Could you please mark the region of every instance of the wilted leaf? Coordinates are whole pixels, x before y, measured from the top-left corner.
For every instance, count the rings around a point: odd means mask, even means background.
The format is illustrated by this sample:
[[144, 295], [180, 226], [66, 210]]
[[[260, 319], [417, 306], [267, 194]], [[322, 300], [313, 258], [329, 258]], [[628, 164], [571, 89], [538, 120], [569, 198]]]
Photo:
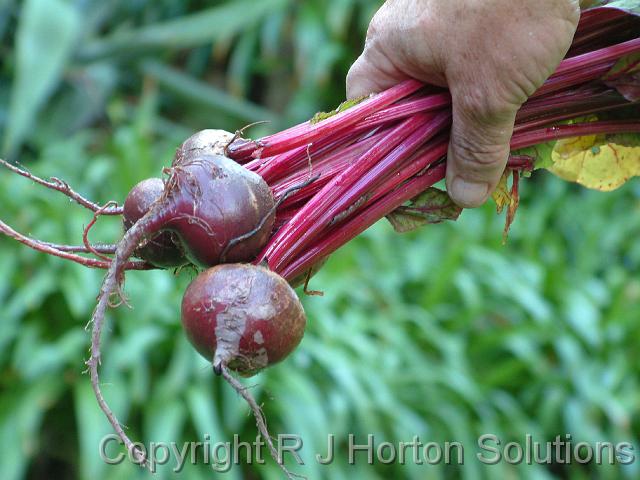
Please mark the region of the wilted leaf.
[[580, 184], [588, 188], [604, 191], [616, 190], [634, 176], [640, 176], [640, 141], [632, 141], [638, 137], [628, 136], [623, 137], [591, 136], [557, 141], [553, 154], [553, 165], [547, 169], [563, 179]]
[[506, 170], [503, 174], [497, 186], [492, 195], [492, 197], [496, 204], [498, 214], [501, 214], [506, 206], [510, 205], [512, 200], [511, 192], [508, 186], [508, 180], [510, 176], [510, 171]]
[[557, 142], [552, 152], [552, 158], [555, 165], [557, 154], [566, 157], [571, 156], [590, 149], [597, 143], [598, 135], [591, 135], [589, 136], [571, 138]]
[[640, 101], [640, 71], [638, 71], [606, 82], [608, 86], [615, 88], [627, 99], [634, 102]]
[[457, 220], [463, 209], [454, 203], [446, 192], [436, 188], [430, 188], [410, 201], [407, 205], [400, 207], [386, 217], [397, 233], [406, 233], [417, 229], [428, 224], [436, 224], [448, 220]]
[[[520, 200], [519, 195], [519, 172], [510, 169], [506, 169], [502, 176], [498, 185], [494, 191], [492, 197], [496, 204], [497, 208], [497, 213], [500, 214], [507, 208], [507, 213], [503, 237], [503, 241], [506, 242], [511, 227], [515, 219]], [[512, 185], [509, 189], [509, 177], [513, 177]]]

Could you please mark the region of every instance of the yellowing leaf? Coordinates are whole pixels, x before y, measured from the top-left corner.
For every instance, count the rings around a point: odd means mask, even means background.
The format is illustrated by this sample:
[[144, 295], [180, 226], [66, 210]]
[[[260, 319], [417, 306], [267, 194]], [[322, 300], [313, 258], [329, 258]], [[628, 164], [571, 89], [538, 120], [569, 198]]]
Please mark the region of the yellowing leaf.
[[577, 183], [589, 188], [602, 191], [609, 191], [617, 189], [634, 176], [640, 176], [640, 145], [621, 144], [610, 141], [605, 137], [588, 136], [575, 139], [562, 140], [558, 141], [552, 155], [553, 165], [548, 167], [548, 170], [563, 179]]
[[594, 135], [579, 137], [558, 141], [555, 146], [552, 153], [552, 159], [554, 154], [563, 156], [564, 157], [568, 157], [591, 149], [598, 141], [598, 136]]
[[502, 176], [498, 185], [494, 191], [492, 197], [496, 204], [497, 208], [497, 213], [501, 214], [506, 206], [510, 205], [512, 200], [511, 192], [508, 186], [508, 180], [510, 176], [510, 171], [507, 169]]
[[[497, 208], [497, 213], [500, 214], [507, 208], [507, 213], [503, 237], [503, 243], [506, 243], [510, 229], [514, 221], [520, 201], [519, 192], [519, 185], [520, 175], [518, 171], [507, 168], [503, 174], [497, 187], [493, 192], [492, 197], [496, 204]], [[511, 175], [513, 179], [511, 189], [508, 181]]]

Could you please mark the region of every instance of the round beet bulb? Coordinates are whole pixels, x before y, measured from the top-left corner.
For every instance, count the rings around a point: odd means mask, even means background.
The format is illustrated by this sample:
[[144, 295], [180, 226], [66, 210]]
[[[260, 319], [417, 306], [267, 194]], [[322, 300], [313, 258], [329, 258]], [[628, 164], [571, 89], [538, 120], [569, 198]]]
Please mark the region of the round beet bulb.
[[[157, 267], [164, 268], [174, 268], [184, 265], [188, 262], [182, 250], [179, 242], [175, 234], [167, 231], [159, 234], [149, 240], [146, 244], [135, 251], [135, 255]], [[164, 194], [164, 182], [158, 178], [151, 178], [142, 181], [133, 187], [127, 196], [123, 208], [123, 223], [125, 231], [130, 229], [132, 225], [145, 215], [151, 207]]]
[[245, 376], [250, 376], [283, 359], [292, 352], [302, 339], [306, 323], [306, 317], [302, 306], [294, 291], [282, 277], [263, 267], [245, 264], [227, 264], [214, 267], [198, 275], [188, 287], [182, 300], [182, 320], [187, 336], [198, 352], [213, 363], [215, 370], [225, 366]]
[[169, 206], [168, 220], [163, 227], [177, 233], [187, 257], [194, 264], [206, 267], [224, 263], [252, 261], [270, 237], [275, 219], [274, 199], [269, 187], [261, 177], [222, 155], [201, 155], [187, 160], [173, 168], [165, 190], [165, 204]]
[[223, 130], [215, 129], [206, 129], [196, 133], [183, 142], [176, 152], [174, 157], [173, 166], [178, 165], [196, 157], [203, 155], [225, 155], [225, 150], [227, 146], [234, 138], [234, 134]]

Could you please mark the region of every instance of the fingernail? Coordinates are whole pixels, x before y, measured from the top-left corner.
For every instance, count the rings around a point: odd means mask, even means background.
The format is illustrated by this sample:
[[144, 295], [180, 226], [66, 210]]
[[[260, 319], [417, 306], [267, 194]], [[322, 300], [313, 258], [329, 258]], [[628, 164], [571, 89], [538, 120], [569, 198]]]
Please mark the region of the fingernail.
[[456, 177], [452, 183], [449, 193], [452, 199], [461, 206], [471, 208], [481, 205], [486, 201], [489, 194], [489, 187], [488, 183], [482, 182], [474, 182], [468, 181], [460, 177]]

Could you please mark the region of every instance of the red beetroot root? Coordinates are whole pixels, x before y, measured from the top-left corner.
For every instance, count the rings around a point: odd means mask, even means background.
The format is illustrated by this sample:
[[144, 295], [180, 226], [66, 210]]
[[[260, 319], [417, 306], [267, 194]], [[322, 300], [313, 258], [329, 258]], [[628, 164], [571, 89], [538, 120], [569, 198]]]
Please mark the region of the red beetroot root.
[[214, 371], [228, 382], [248, 404], [254, 415], [258, 429], [268, 445], [271, 455], [289, 479], [300, 476], [287, 471], [271, 439], [263, 412], [249, 391], [231, 375], [229, 369], [234, 370], [244, 376], [250, 376], [283, 359], [292, 352], [302, 339], [306, 323], [306, 317], [300, 301], [285, 279], [264, 267], [244, 264], [227, 264], [214, 267], [198, 275], [188, 287], [182, 300], [182, 320], [187, 336], [198, 352], [213, 363]]
[[91, 319], [92, 327], [91, 355], [87, 362], [92, 384], [98, 403], [116, 432], [132, 455], [141, 464], [145, 464], [146, 460], [144, 453], [138, 449], [128, 437], [102, 395], [98, 371], [101, 357], [100, 338], [107, 308], [111, 304], [110, 297], [121, 292], [121, 285], [128, 260], [135, 250], [157, 235], [168, 230], [176, 233], [189, 260], [199, 265], [211, 266], [225, 260], [246, 261], [253, 260], [271, 233], [275, 215], [275, 202], [268, 186], [261, 177], [223, 156], [200, 155], [194, 158], [185, 159], [168, 170], [169, 177], [159, 201], [154, 202], [147, 213], [127, 230], [118, 244], [99, 293], [97, 304]]
[[193, 158], [185, 158], [184, 163], [175, 165], [165, 188], [165, 195], [162, 202], [169, 210], [164, 228], [176, 232], [182, 243], [187, 257], [192, 263], [202, 266], [211, 266], [225, 262], [252, 261], [270, 236], [275, 218], [274, 199], [268, 186], [261, 177], [222, 155], [203, 155]]
[[183, 142], [176, 152], [173, 163], [174, 166], [184, 163], [189, 160], [197, 157], [201, 155], [225, 155], [226, 146], [234, 140], [234, 134], [223, 130], [215, 129], [205, 129], [196, 133]]
[[215, 369], [219, 372], [221, 364], [245, 376], [250, 376], [265, 368], [278, 362], [292, 352], [302, 339], [306, 322], [304, 310], [294, 291], [283, 278], [263, 267], [243, 264], [226, 264], [209, 269], [198, 276], [189, 286], [184, 295], [182, 305], [182, 321], [189, 339], [200, 354], [212, 361]]
[[[155, 266], [162, 268], [172, 268], [182, 266], [188, 262], [181, 248], [179, 240], [173, 232], [163, 232], [150, 239], [146, 244], [135, 251], [135, 255]], [[149, 178], [140, 182], [132, 188], [127, 197], [123, 207], [123, 224], [125, 231], [129, 229], [151, 209], [152, 205], [160, 199], [164, 192], [164, 182], [159, 178]]]

